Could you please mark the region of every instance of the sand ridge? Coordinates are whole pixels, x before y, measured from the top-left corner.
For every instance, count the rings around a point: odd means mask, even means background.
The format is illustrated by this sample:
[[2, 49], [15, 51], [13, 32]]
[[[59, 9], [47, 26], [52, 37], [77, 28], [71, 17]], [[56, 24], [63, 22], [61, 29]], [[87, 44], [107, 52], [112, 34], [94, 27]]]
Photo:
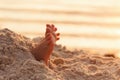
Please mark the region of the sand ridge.
[[8, 29], [4, 29], [0, 30], [0, 80], [119, 80], [120, 78], [120, 59], [116, 57], [109, 57], [101, 55], [95, 54], [90, 54], [90, 52], [86, 50], [77, 50], [71, 51], [60, 45], [56, 45], [52, 55], [51, 56], [50, 63], [49, 67], [45, 65], [43, 61], [36, 61], [30, 52], [30, 50], [34, 45], [35, 42], [30, 39], [26, 37], [16, 33]]

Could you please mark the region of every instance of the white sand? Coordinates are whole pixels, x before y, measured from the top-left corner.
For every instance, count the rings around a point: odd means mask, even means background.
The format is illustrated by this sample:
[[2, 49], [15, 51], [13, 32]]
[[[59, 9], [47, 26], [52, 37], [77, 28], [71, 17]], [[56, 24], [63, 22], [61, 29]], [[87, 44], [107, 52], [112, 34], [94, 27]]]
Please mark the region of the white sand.
[[88, 54], [90, 53], [89, 51], [81, 50], [70, 51], [66, 49], [66, 48], [59, 45], [56, 45], [52, 55], [51, 54], [50, 66], [48, 67], [45, 65], [43, 61], [36, 61], [30, 52], [30, 47], [31, 49], [32, 45], [34, 42], [29, 39], [25, 37], [15, 33], [7, 29], [3, 29], [5, 30], [0, 30], [0, 80], [120, 80], [120, 60], [119, 58], [111, 57], [107, 57], [100, 55], [92, 54]]

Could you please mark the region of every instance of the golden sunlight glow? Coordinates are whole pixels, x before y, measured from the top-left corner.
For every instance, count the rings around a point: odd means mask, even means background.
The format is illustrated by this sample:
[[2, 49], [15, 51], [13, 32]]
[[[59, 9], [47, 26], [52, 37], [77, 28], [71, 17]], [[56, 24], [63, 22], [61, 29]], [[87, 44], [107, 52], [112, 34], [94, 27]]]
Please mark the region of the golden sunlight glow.
[[31, 38], [39, 36], [40, 34], [44, 36], [45, 28], [45, 24], [48, 23], [52, 23], [56, 25], [61, 33], [61, 39], [58, 43], [66, 46], [70, 48], [79, 48], [77, 49], [84, 48], [93, 48], [112, 49], [116, 49], [120, 50], [120, 0], [0, 0], [0, 24], [2, 28], [6, 27], [23, 34]]

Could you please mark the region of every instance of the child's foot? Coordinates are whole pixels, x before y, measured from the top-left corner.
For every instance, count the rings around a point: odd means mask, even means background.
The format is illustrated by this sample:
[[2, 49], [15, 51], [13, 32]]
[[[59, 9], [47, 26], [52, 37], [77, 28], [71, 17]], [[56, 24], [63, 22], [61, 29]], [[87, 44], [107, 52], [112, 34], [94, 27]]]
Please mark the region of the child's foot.
[[31, 50], [33, 51], [31, 51], [36, 60], [41, 61], [39, 60], [44, 60], [46, 64], [47, 65], [48, 65], [48, 61], [50, 56], [52, 52], [56, 41], [59, 40], [59, 36], [60, 34], [59, 33], [55, 33], [57, 30], [56, 26], [55, 28], [54, 25], [50, 25], [48, 24], [46, 25], [46, 29], [45, 38], [33, 49]]

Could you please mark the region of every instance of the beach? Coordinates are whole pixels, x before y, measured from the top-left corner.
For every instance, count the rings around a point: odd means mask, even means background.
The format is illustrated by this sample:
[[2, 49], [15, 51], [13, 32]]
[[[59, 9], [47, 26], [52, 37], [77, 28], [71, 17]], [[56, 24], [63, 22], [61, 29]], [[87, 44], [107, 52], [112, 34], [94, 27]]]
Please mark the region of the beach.
[[[120, 80], [120, 0], [9, 0], [0, 0], [0, 80]], [[60, 33], [60, 40], [56, 44], [52, 53], [49, 62], [49, 66], [45, 65], [44, 61], [37, 61], [31, 53], [31, 49], [39, 42], [44, 38], [45, 34], [46, 24], [54, 24], [57, 28]]]
[[55, 47], [50, 59], [49, 64], [49, 66], [46, 66], [43, 61], [36, 61], [32, 55], [30, 51], [30, 48], [33, 46], [31, 45], [37, 42], [37, 40], [32, 40], [20, 34], [18, 34], [8, 29], [3, 29], [1, 30], [0, 31], [0, 80], [119, 80], [120, 78], [120, 60], [119, 58], [115, 56], [103, 55], [97, 54], [101, 52], [93, 52], [89, 50], [81, 50], [83, 49], [78, 50], [74, 50], [72, 51], [67, 49], [67, 47], [60, 45], [55, 45]]
[[[58, 44], [62, 44], [63, 46], [67, 46], [67, 48], [72, 49], [77, 48], [75, 49], [88, 48], [95, 49], [95, 48], [99, 49], [100, 48], [109, 50], [114, 49], [120, 50], [119, 48], [120, 42], [120, 15], [120, 0], [91, 0], [93, 1], [87, 0], [74, 0], [76, 1], [70, 0], [68, 1], [62, 0], [22, 0], [18, 1], [14, 0], [9, 1], [7, 0], [0, 0], [0, 28], [6, 28], [11, 29], [11, 30], [31, 38], [42, 36], [44, 36], [45, 29], [45, 25], [46, 23], [50, 24], [54, 24], [58, 29], [61, 34], [61, 39], [56, 43]], [[113, 46], [108, 46], [111, 45]]]

